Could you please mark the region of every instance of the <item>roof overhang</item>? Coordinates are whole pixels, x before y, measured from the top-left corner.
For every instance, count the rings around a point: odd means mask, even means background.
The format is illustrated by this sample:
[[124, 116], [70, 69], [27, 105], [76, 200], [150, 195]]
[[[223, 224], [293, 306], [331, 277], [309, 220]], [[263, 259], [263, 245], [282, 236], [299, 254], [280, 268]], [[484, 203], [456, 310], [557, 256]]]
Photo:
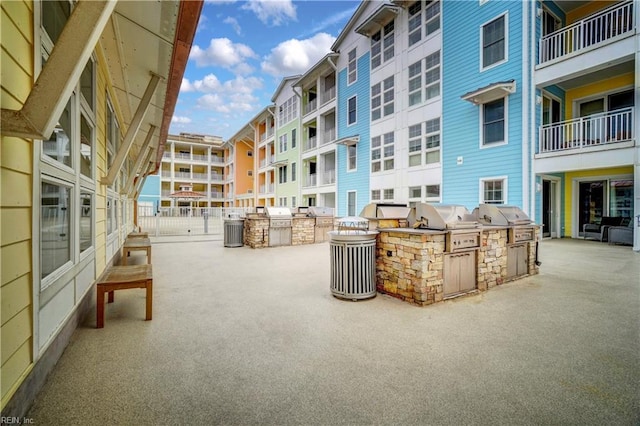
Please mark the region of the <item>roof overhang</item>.
[[308, 82], [314, 83], [319, 76], [324, 74], [328, 70], [331, 72], [335, 72], [335, 61], [339, 57], [338, 53], [331, 52], [326, 55], [308, 70], [297, 80], [291, 85], [294, 87], [302, 87]]
[[278, 167], [288, 165], [289, 161], [288, 159], [283, 159], [281, 160], [277, 160], [269, 165], [269, 166], [274, 167]]
[[364, 36], [369, 37], [376, 32], [382, 27], [391, 21], [399, 12], [401, 8], [390, 4], [383, 4], [375, 11], [354, 30], [355, 32]]
[[476, 105], [484, 104], [504, 97], [510, 94], [516, 93], [516, 84], [515, 80], [510, 80], [501, 82], [494, 83], [467, 93], [461, 96], [462, 99], [470, 102]]
[[355, 145], [359, 142], [360, 138], [359, 135], [357, 136], [349, 136], [338, 139], [335, 143], [340, 145], [351, 146]]

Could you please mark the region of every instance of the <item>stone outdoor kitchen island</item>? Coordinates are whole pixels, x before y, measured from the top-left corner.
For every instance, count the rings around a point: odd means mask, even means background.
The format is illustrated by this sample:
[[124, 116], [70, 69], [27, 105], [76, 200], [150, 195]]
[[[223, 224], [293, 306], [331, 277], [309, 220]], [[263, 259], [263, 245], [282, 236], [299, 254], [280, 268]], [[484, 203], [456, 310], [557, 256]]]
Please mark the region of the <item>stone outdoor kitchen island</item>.
[[539, 238], [539, 226], [533, 225], [522, 231], [512, 227], [486, 227], [476, 230], [444, 231], [406, 228], [379, 229], [376, 252], [377, 291], [422, 306], [442, 301], [447, 298], [470, 293], [481, 292], [511, 280], [538, 273], [536, 261], [537, 242]]

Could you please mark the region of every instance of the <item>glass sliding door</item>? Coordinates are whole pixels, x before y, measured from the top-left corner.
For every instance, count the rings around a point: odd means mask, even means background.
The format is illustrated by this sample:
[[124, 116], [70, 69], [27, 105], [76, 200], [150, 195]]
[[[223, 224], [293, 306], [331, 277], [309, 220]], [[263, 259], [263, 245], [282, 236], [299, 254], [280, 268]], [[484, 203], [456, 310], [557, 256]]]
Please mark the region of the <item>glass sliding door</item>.
[[590, 223], [599, 224], [602, 218], [605, 214], [604, 210], [606, 205], [605, 192], [607, 185], [607, 181], [603, 180], [597, 180], [599, 181], [581, 182], [579, 184], [579, 201], [578, 234], [583, 235], [583, 225]]

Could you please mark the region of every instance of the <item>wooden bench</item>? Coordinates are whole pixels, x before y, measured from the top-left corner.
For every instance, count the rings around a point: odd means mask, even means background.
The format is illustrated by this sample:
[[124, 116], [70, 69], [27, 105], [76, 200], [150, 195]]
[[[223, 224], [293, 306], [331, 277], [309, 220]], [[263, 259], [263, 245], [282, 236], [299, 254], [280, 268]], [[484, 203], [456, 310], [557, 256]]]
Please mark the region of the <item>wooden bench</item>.
[[104, 312], [105, 306], [104, 299], [105, 293], [108, 293], [108, 303], [114, 302], [114, 293], [116, 290], [137, 288], [146, 288], [146, 320], [152, 320], [152, 288], [153, 284], [152, 273], [152, 265], [147, 264], [141, 265], [117, 266], [110, 266], [96, 283], [97, 299], [97, 308], [96, 312], [97, 318], [97, 328], [104, 328]]
[[123, 249], [122, 264], [127, 266], [128, 257], [132, 251], [146, 251], [147, 259], [147, 263], [151, 265], [151, 243], [149, 238], [138, 237], [140, 238], [128, 238], [123, 245]]

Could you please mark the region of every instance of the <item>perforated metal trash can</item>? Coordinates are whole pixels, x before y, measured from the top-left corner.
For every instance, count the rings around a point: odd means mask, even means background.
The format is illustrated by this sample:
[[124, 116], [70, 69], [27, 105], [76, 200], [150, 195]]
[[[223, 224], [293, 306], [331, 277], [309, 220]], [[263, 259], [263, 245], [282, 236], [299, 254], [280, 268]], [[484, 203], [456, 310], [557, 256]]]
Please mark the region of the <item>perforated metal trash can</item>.
[[331, 264], [331, 291], [334, 296], [340, 298], [354, 300], [368, 299], [376, 296], [376, 263], [375, 256], [377, 231], [367, 231], [368, 222], [351, 222], [357, 226], [346, 226], [341, 218], [338, 222], [338, 230], [329, 232]]
[[243, 234], [244, 220], [239, 218], [232, 219], [224, 219], [224, 247], [243, 247]]

